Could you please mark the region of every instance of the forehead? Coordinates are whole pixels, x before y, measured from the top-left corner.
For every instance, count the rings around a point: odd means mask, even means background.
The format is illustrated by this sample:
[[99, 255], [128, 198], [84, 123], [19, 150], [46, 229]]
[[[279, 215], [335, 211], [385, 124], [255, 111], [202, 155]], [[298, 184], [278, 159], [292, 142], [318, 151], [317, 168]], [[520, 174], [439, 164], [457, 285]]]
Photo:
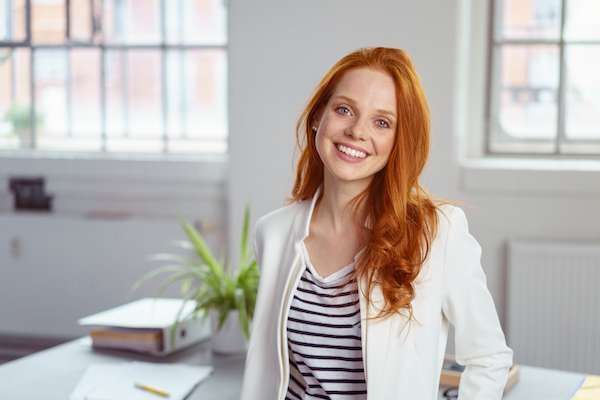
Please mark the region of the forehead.
[[336, 96], [345, 96], [350, 98], [363, 105], [393, 111], [396, 107], [396, 95], [394, 81], [392, 77], [386, 72], [369, 68], [356, 68], [344, 72], [334, 89], [332, 94], [332, 98]]

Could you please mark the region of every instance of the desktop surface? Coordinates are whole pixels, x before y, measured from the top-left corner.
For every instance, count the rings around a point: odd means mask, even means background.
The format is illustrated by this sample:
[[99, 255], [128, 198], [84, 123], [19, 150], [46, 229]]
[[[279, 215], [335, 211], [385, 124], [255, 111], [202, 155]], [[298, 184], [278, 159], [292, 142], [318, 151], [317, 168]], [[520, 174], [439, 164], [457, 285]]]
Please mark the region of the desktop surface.
[[[86, 336], [23, 358], [9, 362], [0, 366], [0, 397], [12, 400], [26, 400], [42, 398], [48, 400], [68, 399], [88, 365], [104, 363], [113, 364], [131, 360], [168, 363], [182, 363], [194, 365], [212, 365], [215, 371], [204, 381], [200, 383], [188, 398], [190, 400], [239, 400], [244, 368], [245, 354], [233, 355], [221, 355], [212, 353], [209, 340], [162, 358], [116, 350], [97, 350], [92, 348], [90, 338]], [[569, 400], [584, 381], [584, 374], [520, 365], [520, 373], [519, 382], [504, 396], [504, 400], [523, 400], [540, 399]], [[440, 391], [439, 400], [443, 398]]]

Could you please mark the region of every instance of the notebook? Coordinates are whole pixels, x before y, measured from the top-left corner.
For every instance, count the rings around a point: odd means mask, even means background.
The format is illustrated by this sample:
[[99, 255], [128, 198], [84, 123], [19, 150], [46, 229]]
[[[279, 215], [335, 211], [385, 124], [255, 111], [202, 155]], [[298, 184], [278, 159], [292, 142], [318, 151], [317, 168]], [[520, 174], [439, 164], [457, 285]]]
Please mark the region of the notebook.
[[194, 366], [183, 364], [150, 363], [145, 362], [134, 361], [118, 364], [97, 364], [88, 366], [69, 398], [71, 400], [154, 400], [167, 398], [139, 388], [135, 384], [141, 384], [169, 393], [168, 400], [182, 400], [203, 380], [207, 378], [213, 371], [213, 366]]

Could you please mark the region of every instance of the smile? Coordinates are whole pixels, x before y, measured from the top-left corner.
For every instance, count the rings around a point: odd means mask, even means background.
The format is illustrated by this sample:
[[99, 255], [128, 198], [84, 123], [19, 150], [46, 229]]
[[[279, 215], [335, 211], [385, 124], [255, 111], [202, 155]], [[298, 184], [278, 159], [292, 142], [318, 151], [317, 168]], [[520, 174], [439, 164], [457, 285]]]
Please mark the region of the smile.
[[366, 153], [349, 148], [340, 144], [336, 144], [336, 153], [342, 160], [355, 163], [360, 162], [368, 157]]

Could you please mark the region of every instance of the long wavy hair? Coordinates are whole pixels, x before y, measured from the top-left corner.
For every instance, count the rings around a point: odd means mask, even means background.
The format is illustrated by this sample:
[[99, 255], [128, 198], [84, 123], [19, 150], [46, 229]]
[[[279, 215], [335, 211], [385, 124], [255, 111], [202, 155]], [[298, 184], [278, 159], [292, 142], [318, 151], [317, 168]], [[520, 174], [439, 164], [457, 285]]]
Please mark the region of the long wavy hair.
[[[430, 121], [428, 105], [416, 71], [407, 53], [400, 49], [377, 47], [359, 49], [345, 56], [332, 66], [320, 81], [300, 116], [296, 126], [296, 141], [300, 155], [296, 167], [296, 177], [291, 196], [286, 199], [287, 204], [312, 198], [324, 179], [324, 166], [315, 146], [315, 133], [310, 129], [327, 104], [343, 74], [350, 69], [366, 67], [388, 73], [394, 80], [397, 102], [398, 120], [393, 147], [385, 167], [376, 173], [367, 188], [352, 199], [350, 203], [354, 214], [369, 231], [369, 238], [364, 252], [356, 261], [353, 277], [367, 278], [367, 303], [373, 304], [371, 296], [373, 285], [380, 285], [385, 303], [375, 318], [384, 318], [407, 309], [411, 320], [413, 316], [411, 302], [415, 296], [413, 283], [428, 255], [432, 241], [438, 229], [437, 208], [442, 204], [451, 202], [444, 200], [435, 200], [420, 185], [418, 179], [426, 163], [430, 145]], [[364, 200], [366, 207], [359, 218], [357, 210]]]

